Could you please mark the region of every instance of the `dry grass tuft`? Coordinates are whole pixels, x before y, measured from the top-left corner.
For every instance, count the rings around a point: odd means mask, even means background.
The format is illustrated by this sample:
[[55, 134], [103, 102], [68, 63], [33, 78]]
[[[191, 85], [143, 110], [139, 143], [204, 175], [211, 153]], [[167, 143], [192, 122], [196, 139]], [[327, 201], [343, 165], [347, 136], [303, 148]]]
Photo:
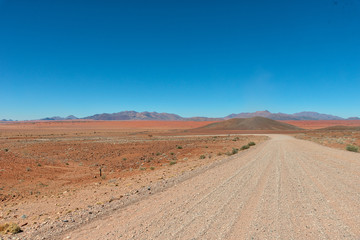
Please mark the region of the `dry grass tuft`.
[[7, 223], [0, 225], [0, 233], [5, 234], [15, 234], [21, 232], [21, 230], [19, 226], [17, 224], [13, 223]]

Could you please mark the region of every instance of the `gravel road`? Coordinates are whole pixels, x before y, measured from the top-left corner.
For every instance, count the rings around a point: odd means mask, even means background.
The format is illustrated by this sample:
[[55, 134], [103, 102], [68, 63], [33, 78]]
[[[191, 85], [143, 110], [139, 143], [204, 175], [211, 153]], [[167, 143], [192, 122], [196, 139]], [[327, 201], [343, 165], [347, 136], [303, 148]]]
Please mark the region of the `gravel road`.
[[91, 222], [63, 235], [60, 239], [226, 239], [360, 239], [360, 154], [332, 149], [310, 142], [282, 135], [272, 135], [270, 140], [238, 155], [232, 159], [165, 190]]

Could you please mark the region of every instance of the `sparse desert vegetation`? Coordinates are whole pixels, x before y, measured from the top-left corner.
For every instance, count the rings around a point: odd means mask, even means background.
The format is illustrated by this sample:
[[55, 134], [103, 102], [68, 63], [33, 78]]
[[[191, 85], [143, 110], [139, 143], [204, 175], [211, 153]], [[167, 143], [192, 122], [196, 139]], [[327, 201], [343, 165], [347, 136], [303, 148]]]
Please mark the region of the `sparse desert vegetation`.
[[250, 148], [250, 146], [248, 145], [243, 145], [241, 148], [241, 150], [245, 150]]
[[[59, 122], [57, 123], [25, 123], [21, 133], [18, 131], [19, 123], [12, 123], [17, 127], [9, 128], [12, 124], [0, 125], [0, 159], [0, 177], [8, 180], [0, 183], [0, 198], [3, 204], [1, 223], [15, 222], [24, 231], [31, 229], [36, 230], [42, 222], [61, 223], [68, 223], [68, 218], [77, 214], [89, 214], [96, 217], [95, 212], [104, 211], [105, 207], [121, 199], [131, 199], [138, 194], [152, 194], [154, 184], [167, 186], [168, 182], [186, 173], [191, 173], [217, 162], [234, 160], [233, 164], [241, 164], [236, 159], [257, 154], [257, 150], [251, 152], [250, 148], [260, 149], [267, 144], [268, 137], [261, 135], [242, 135], [233, 133], [250, 133], [233, 130], [222, 133], [222, 129], [194, 131], [184, 131], [180, 128], [140, 128], [138, 121], [136, 128], [114, 128], [114, 122], [104, 122], [104, 127], [97, 122], [90, 129], [87, 121], [83, 125]], [[293, 134], [298, 138], [309, 140], [328, 146], [350, 151], [358, 151], [359, 141], [359, 131], [300, 131], [284, 130], [288, 134]], [[261, 133], [270, 133], [267, 129]], [[272, 146], [277, 147], [275, 141]]]
[[343, 150], [351, 151], [355, 151], [359, 149], [360, 143], [360, 131], [356, 130], [314, 130], [312, 131], [307, 131], [303, 133], [297, 134], [294, 136], [297, 138], [312, 141], [322, 145]]
[[21, 232], [21, 228], [15, 223], [3, 223], [5, 224], [0, 224], [0, 233], [5, 234], [15, 234]]
[[347, 151], [355, 152], [359, 152], [359, 147], [352, 145], [348, 145], [346, 148]]
[[[46, 219], [56, 219], [71, 212], [75, 212], [98, 202], [106, 202], [127, 194], [147, 184], [168, 179], [186, 171], [192, 171], [197, 168], [227, 157], [226, 153], [236, 154], [243, 145], [252, 141], [260, 143], [266, 140], [266, 136], [236, 135], [218, 135], [212, 136], [184, 133], [177, 122], [174, 127], [163, 127], [163, 123], [157, 123], [162, 128], [153, 125], [148, 127], [149, 122], [144, 122], [145, 128], [139, 127], [139, 122], [134, 128], [127, 126], [128, 122], [123, 122], [124, 126], [117, 128], [114, 122], [93, 122], [91, 126], [89, 122], [48, 122], [18, 123], [0, 125], [0, 159], [0, 178], [8, 180], [0, 182], [0, 199], [3, 205], [1, 211], [3, 216], [0, 222], [17, 222], [20, 226], [26, 223], [26, 228], [40, 223]], [[186, 126], [191, 126], [190, 122], [182, 122]], [[18, 218], [24, 214], [27, 218]]]

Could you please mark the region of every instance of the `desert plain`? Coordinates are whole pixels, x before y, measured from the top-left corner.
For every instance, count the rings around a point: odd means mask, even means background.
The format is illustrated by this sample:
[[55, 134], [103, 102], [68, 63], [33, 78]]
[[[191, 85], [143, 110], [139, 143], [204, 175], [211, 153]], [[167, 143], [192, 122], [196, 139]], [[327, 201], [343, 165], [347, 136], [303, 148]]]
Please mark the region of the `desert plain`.
[[[14, 235], [2, 235], [4, 239], [208, 239], [298, 239], [323, 237], [330, 239], [355, 239], [360, 237], [359, 217], [350, 214], [360, 214], [359, 196], [360, 192], [360, 154], [345, 151], [347, 145], [360, 146], [360, 131], [350, 128], [360, 126], [360, 120], [312, 121], [281, 121], [302, 128], [289, 131], [279, 130], [214, 130], [201, 127], [216, 122], [174, 121], [68, 121], [0, 122], [0, 224], [12, 222], [20, 226], [22, 232]], [[248, 148], [242, 148], [251, 142], [256, 144]], [[157, 226], [152, 226], [151, 221], [157, 222]], [[337, 128], [338, 124], [349, 128]], [[220, 228], [216, 233], [211, 231]]]

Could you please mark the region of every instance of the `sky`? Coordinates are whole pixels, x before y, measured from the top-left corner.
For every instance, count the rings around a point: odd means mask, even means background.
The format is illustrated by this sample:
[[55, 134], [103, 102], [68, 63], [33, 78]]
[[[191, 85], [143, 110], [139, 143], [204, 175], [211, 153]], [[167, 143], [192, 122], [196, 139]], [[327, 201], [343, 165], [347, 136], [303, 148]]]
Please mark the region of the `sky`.
[[268, 110], [272, 112], [293, 113], [303, 111], [314, 111], [346, 117], [360, 116], [360, 0], [303, 0], [299, 1], [277, 0], [212, 1], [182, 0], [147, 1], [131, 0], [126, 1], [32, 0], [0, 0], [0, 118], [21, 120], [36, 119], [53, 116], [67, 116], [71, 114], [82, 117], [105, 112], [110, 113], [128, 110], [176, 113], [184, 117], [198, 116], [221, 117], [234, 113]]

